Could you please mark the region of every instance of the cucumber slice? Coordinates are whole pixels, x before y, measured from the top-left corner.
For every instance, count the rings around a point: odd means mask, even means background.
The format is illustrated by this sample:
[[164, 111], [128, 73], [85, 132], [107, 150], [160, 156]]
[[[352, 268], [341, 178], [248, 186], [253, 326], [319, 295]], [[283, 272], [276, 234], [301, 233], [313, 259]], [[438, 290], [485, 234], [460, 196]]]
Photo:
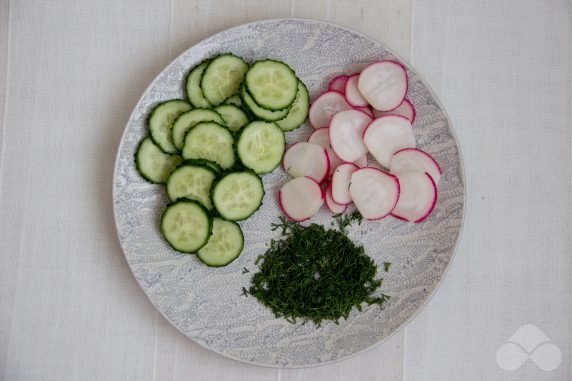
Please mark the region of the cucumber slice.
[[267, 121], [275, 121], [280, 120], [286, 117], [289, 112], [289, 108], [283, 109], [284, 110], [273, 111], [263, 108], [256, 104], [244, 86], [242, 86], [240, 95], [244, 104], [257, 119], [261, 119]]
[[197, 252], [199, 259], [209, 266], [218, 267], [227, 265], [239, 256], [243, 249], [244, 245], [244, 237], [239, 225], [234, 222], [224, 220], [220, 218], [213, 218], [213, 231], [212, 235], [209, 239], [208, 243]]
[[151, 183], [164, 184], [173, 170], [182, 160], [181, 156], [168, 154], [164, 153], [160, 148], [155, 145], [151, 139], [148, 137], [141, 141], [135, 154], [135, 165], [137, 170], [142, 177]]
[[215, 162], [210, 160], [204, 159], [188, 159], [183, 161], [183, 164], [189, 164], [194, 165], [207, 166], [212, 170], [218, 175], [220, 175], [223, 171], [221, 167]]
[[224, 104], [219, 106], [214, 109], [217, 113], [221, 115], [224, 122], [229, 129], [233, 132], [237, 132], [245, 125], [250, 121], [246, 113], [240, 108], [234, 105]]
[[242, 103], [239, 95], [237, 94], [234, 95], [226, 99], [223, 103], [224, 104], [231, 104], [240, 107], [242, 107]]
[[244, 166], [260, 174], [272, 172], [280, 163], [283, 157], [285, 149], [285, 139], [283, 131], [274, 123], [258, 121], [254, 121], [243, 128], [238, 139], [237, 146], [237, 151], [239, 158]]
[[259, 106], [272, 110], [281, 110], [290, 106], [295, 99], [298, 88], [298, 79], [293, 71], [289, 66], [282, 62], [273, 60], [263, 60], [255, 63], [248, 71], [245, 77], [245, 82], [248, 92]]
[[175, 201], [181, 198], [186, 198], [197, 201], [204, 205], [208, 210], [212, 210], [212, 203], [210, 197], [210, 192], [211, 186], [217, 175], [212, 169], [206, 165], [185, 163], [172, 172], [168, 180], [166, 186], [168, 196], [171, 201]]
[[225, 125], [225, 122], [221, 116], [221, 115], [214, 111], [201, 108], [191, 110], [182, 114], [174, 121], [172, 131], [172, 137], [174, 146], [180, 151], [183, 147], [185, 134], [194, 126], [200, 122], [210, 121]]
[[196, 125], [186, 134], [182, 151], [182, 155], [184, 159], [205, 159], [213, 161], [220, 165], [223, 169], [227, 169], [231, 167], [235, 164], [236, 158], [233, 147], [234, 141], [232, 134], [226, 127], [214, 122], [201, 122]]
[[164, 237], [174, 250], [184, 253], [193, 253], [206, 245], [212, 233], [212, 218], [207, 210], [203, 205], [196, 201], [185, 199], [180, 199], [166, 208], [161, 220], [161, 231]]
[[186, 102], [182, 100], [170, 100], [159, 104], [152, 110], [152, 111], [148, 120], [148, 125], [151, 137], [156, 145], [162, 150], [167, 153], [177, 153], [177, 150], [172, 141], [172, 127], [175, 119], [181, 114], [193, 108]]
[[202, 76], [209, 62], [208, 60], [201, 63], [192, 69], [187, 77], [186, 82], [186, 90], [187, 96], [190, 102], [194, 107], [201, 108], [208, 108], [212, 107], [209, 101], [205, 98], [202, 90], [200, 86]]
[[298, 86], [298, 91], [295, 100], [286, 117], [275, 122], [283, 131], [290, 131], [295, 129], [301, 126], [306, 120], [308, 116], [309, 106], [310, 104], [308, 91], [306, 87], [302, 81], [299, 81]]
[[261, 206], [264, 193], [264, 189], [262, 181], [256, 174], [249, 172], [232, 172], [221, 178], [214, 186], [212, 193], [212, 201], [217, 212], [225, 219], [231, 221], [237, 221], [246, 219], [252, 215]]
[[231, 54], [223, 54], [211, 60], [205, 70], [201, 79], [201, 88], [205, 97], [212, 105], [216, 106], [220, 104], [229, 97], [237, 93], [241, 84], [244, 80], [244, 76], [248, 69], [248, 64], [241, 58]]

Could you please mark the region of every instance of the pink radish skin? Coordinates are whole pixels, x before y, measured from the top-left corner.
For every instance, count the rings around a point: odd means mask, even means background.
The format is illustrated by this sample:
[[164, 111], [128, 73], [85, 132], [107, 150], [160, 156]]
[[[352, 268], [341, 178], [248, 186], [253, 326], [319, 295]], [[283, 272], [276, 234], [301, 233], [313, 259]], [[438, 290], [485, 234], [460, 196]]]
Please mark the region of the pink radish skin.
[[383, 218], [390, 214], [395, 207], [400, 197], [400, 184], [398, 178], [379, 169], [370, 167], [360, 169], [352, 174], [349, 191], [355, 205], [362, 215], [364, 217], [369, 220], [378, 220]]
[[442, 175], [442, 171], [441, 168], [435, 159], [427, 153], [419, 149], [413, 148], [406, 148], [396, 152], [392, 158], [390, 164], [391, 173], [399, 176], [408, 173], [428, 173], [432, 178], [436, 184], [438, 184]]
[[404, 99], [402, 103], [395, 109], [390, 111], [384, 112], [377, 110], [373, 110], [373, 113], [376, 118], [386, 115], [391, 115], [389, 114], [405, 116], [409, 120], [412, 125], [415, 120], [416, 115], [416, 111], [412, 103], [408, 99]]
[[339, 112], [346, 110], [351, 110], [352, 106], [348, 104], [343, 94], [336, 91], [328, 91], [319, 96], [312, 104], [309, 111], [309, 120], [311, 125], [316, 129], [326, 127], [328, 127], [333, 116]]
[[331, 182], [326, 189], [325, 200], [327, 206], [330, 210], [332, 213], [336, 214], [343, 213], [347, 209], [347, 205], [345, 205], [339, 204], [334, 201], [332, 197], [332, 187]]
[[374, 112], [371, 108], [367, 107], [354, 107], [355, 110], [361, 111], [365, 113], [371, 117], [372, 118], [374, 118]]
[[299, 142], [288, 148], [284, 155], [283, 162], [283, 169], [295, 178], [307, 176], [313, 179], [319, 183], [323, 181], [329, 173], [330, 167], [330, 162], [326, 149], [315, 144], [304, 142]]
[[332, 176], [333, 173], [337, 166], [343, 162], [335, 153], [331, 147], [329, 139], [329, 128], [321, 128], [316, 130], [312, 133], [308, 139], [308, 143], [316, 144], [326, 149], [330, 163], [330, 167], [329, 171], [328, 176]]
[[368, 101], [363, 97], [358, 88], [358, 84], [359, 74], [355, 74], [348, 79], [345, 85], [345, 90], [344, 94], [347, 101], [351, 106], [358, 108], [364, 108], [369, 106]]
[[352, 163], [344, 163], [339, 165], [334, 172], [332, 179], [332, 195], [333, 201], [337, 203], [337, 204], [346, 205], [350, 204], [352, 202], [352, 198], [350, 194], [349, 189], [350, 184], [353, 173], [360, 169], [358, 166]]
[[416, 143], [411, 124], [407, 118], [397, 115], [386, 115], [373, 120], [367, 127], [363, 135], [363, 141], [368, 150], [380, 164], [389, 169], [391, 160], [395, 152], [405, 148], [416, 148]]
[[381, 111], [389, 111], [394, 109], [400, 105], [405, 97], [408, 89], [408, 82], [407, 73], [403, 65], [395, 61], [389, 60], [383, 60], [371, 64], [361, 71], [358, 81], [358, 89], [362, 95], [374, 109]]
[[330, 144], [335, 153], [343, 160], [347, 162], [353, 162], [359, 159], [368, 152], [362, 138], [363, 133], [366, 127], [373, 119], [363, 112], [352, 109], [340, 112], [333, 117], [330, 124], [329, 132]]
[[344, 94], [346, 82], [348, 81], [349, 76], [345, 75], [341, 75], [336, 77], [330, 82], [328, 90], [332, 91], [336, 91], [340, 93]]
[[300, 177], [294, 179], [283, 185], [278, 194], [279, 204], [286, 217], [293, 221], [300, 222], [309, 219], [318, 211], [323, 204], [324, 198], [320, 185], [314, 180], [308, 177]]
[[431, 175], [427, 173], [408, 173], [397, 176], [401, 187], [401, 193], [398, 201], [395, 207], [391, 213], [395, 217], [406, 221], [418, 223], [426, 220], [435, 207], [437, 200], [437, 187]]

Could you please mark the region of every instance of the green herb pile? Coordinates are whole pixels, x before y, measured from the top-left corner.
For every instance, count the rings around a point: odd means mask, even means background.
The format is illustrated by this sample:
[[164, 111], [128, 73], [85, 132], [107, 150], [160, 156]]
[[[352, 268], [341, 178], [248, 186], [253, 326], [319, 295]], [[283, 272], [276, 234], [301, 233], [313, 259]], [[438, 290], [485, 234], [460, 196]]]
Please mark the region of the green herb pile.
[[346, 216], [336, 215], [337, 229], [327, 229], [317, 223], [306, 227], [281, 218], [281, 223], [273, 225], [273, 231], [280, 228], [283, 238], [279, 240], [272, 240], [266, 253], [257, 259], [258, 271], [253, 275], [251, 288], [242, 290], [247, 294], [252, 295], [273, 311], [276, 317], [282, 317], [294, 324], [299, 317], [305, 322], [312, 321], [319, 326], [323, 320], [332, 320], [337, 323], [341, 317], [346, 319], [354, 306], [361, 311], [363, 303], [382, 305], [390, 297], [386, 295], [374, 296], [373, 294], [381, 285], [384, 279], [375, 279], [377, 270], [376, 266], [372, 259], [365, 254], [363, 246], [357, 246], [346, 236], [346, 228], [354, 221], [361, 222], [361, 215], [357, 212]]

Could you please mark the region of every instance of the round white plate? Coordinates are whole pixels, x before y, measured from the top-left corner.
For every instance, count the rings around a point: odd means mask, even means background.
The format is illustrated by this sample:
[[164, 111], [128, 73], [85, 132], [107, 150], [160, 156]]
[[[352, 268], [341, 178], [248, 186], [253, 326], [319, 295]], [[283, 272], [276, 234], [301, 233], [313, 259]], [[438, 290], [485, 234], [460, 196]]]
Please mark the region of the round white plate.
[[[437, 288], [452, 260], [462, 226], [465, 196], [462, 160], [452, 127], [439, 101], [418, 74], [405, 62], [380, 43], [357, 32], [328, 23], [305, 19], [281, 19], [256, 22], [232, 28], [212, 36], [186, 51], [161, 72], [145, 92], [131, 115], [119, 147], [114, 176], [113, 198], [118, 235], [127, 260], [135, 277], [153, 304], [181, 332], [199, 344], [230, 358], [259, 365], [283, 367], [301, 367], [322, 364], [346, 358], [378, 344], [402, 327], [420, 310]], [[369, 63], [382, 59], [400, 60], [407, 68], [410, 82], [408, 96], [418, 111], [414, 126], [418, 147], [432, 154], [443, 168], [444, 174], [439, 184], [439, 198], [435, 209], [429, 219], [419, 224], [408, 223], [389, 217], [377, 222], [365, 222], [350, 229], [350, 238], [364, 245], [366, 252], [378, 265], [378, 274], [386, 279], [381, 290], [392, 298], [382, 311], [376, 306], [367, 306], [360, 313], [354, 308], [349, 318], [337, 324], [326, 322], [319, 328], [312, 324], [292, 324], [277, 318], [254, 298], [241, 295], [256, 268], [253, 261], [265, 252], [267, 243], [278, 236], [270, 227], [281, 215], [276, 200], [276, 190], [289, 179], [280, 168], [263, 177], [266, 193], [263, 205], [255, 215], [241, 224], [245, 237], [245, 248], [239, 258], [226, 267], [209, 269], [193, 255], [183, 255], [172, 250], [162, 238], [159, 229], [159, 219], [167, 203], [163, 186], [149, 184], [138, 175], [134, 166], [133, 156], [138, 143], [147, 134], [146, 117], [157, 102], [184, 97], [183, 82], [190, 68], [205, 59], [223, 52], [231, 52], [251, 61], [268, 58], [282, 60], [290, 65], [307, 85], [312, 99], [325, 90], [329, 81], [337, 75], [357, 72]], [[313, 129], [308, 125], [286, 135], [289, 143], [306, 139]], [[330, 224], [332, 215], [323, 208], [310, 222]], [[383, 262], [392, 262], [390, 272], [383, 273]]]

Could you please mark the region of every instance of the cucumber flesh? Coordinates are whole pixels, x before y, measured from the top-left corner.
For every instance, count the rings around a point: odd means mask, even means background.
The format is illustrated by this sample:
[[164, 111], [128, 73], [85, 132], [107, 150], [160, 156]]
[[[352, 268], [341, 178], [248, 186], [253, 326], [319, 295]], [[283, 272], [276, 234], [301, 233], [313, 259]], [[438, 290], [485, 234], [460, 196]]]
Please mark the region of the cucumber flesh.
[[203, 73], [201, 80], [201, 88], [205, 97], [213, 106], [217, 106], [231, 96], [237, 93], [248, 69], [248, 64], [241, 58], [231, 54], [223, 54], [211, 60]]
[[297, 94], [293, 104], [289, 111], [287, 116], [282, 119], [277, 121], [276, 124], [284, 131], [290, 131], [295, 129], [301, 126], [306, 120], [308, 116], [309, 106], [309, 94], [307, 89], [303, 82], [299, 80]]
[[193, 253], [206, 245], [212, 233], [212, 218], [205, 207], [198, 202], [186, 199], [181, 199], [168, 206], [163, 214], [161, 222], [161, 232], [168, 243], [176, 250], [183, 253]]
[[244, 237], [239, 225], [234, 222], [224, 220], [220, 218], [213, 218], [213, 232], [207, 244], [196, 253], [200, 260], [209, 266], [217, 267], [227, 265], [239, 256], [243, 249], [244, 245]]
[[181, 113], [188, 111], [192, 108], [190, 104], [182, 100], [170, 100], [159, 104], [152, 110], [152, 111], [148, 120], [148, 125], [151, 137], [157, 146], [166, 153], [177, 153], [177, 150], [172, 141], [172, 127], [175, 120]]
[[260, 174], [272, 172], [281, 162], [285, 151], [285, 139], [283, 131], [274, 123], [268, 122], [256, 121], [250, 123], [242, 129], [237, 144], [237, 151], [239, 158], [244, 166]]
[[214, 185], [212, 196], [212, 201], [217, 212], [225, 219], [231, 221], [238, 221], [246, 219], [252, 215], [261, 206], [264, 193], [264, 189], [262, 181], [256, 174], [249, 172], [233, 172], [226, 175]]
[[210, 61], [204, 61], [191, 70], [186, 80], [186, 90], [187, 96], [190, 102], [194, 107], [201, 108], [208, 108], [212, 107], [209, 101], [205, 98], [202, 90], [200, 86], [202, 76], [206, 68]]
[[281, 110], [277, 111], [273, 111], [260, 107], [252, 98], [244, 86], [241, 89], [241, 94], [242, 100], [245, 105], [250, 111], [257, 119], [261, 119], [267, 121], [276, 121], [285, 118], [289, 112], [288, 108]]
[[155, 145], [151, 139], [148, 137], [141, 141], [135, 154], [135, 161], [136, 169], [143, 178], [152, 183], [163, 184], [167, 181], [171, 173], [182, 160], [181, 156], [168, 154], [164, 153], [160, 148]]
[[273, 60], [263, 60], [255, 63], [248, 71], [245, 77], [246, 88], [253, 99], [259, 106], [272, 110], [281, 110], [290, 106], [295, 99], [298, 88], [298, 79], [293, 71], [289, 66], [282, 62]]
[[229, 130], [221, 125], [214, 122], [201, 122], [196, 125], [186, 134], [182, 151], [182, 155], [184, 159], [207, 159], [215, 162], [224, 169], [229, 169], [235, 164], [236, 158], [233, 146], [234, 142], [233, 136]]
[[224, 104], [231, 104], [236, 106], [241, 107], [243, 106], [239, 95], [237, 94], [234, 95], [226, 99], [223, 103]]
[[194, 126], [200, 122], [210, 121], [225, 125], [225, 122], [221, 116], [217, 112], [207, 109], [200, 108], [191, 110], [182, 114], [174, 121], [172, 131], [172, 137], [174, 146], [180, 151], [183, 147], [185, 134]]
[[238, 131], [250, 121], [246, 113], [240, 108], [234, 105], [227, 104], [223, 104], [215, 108], [215, 111], [222, 116], [225, 124], [233, 133]]
[[216, 173], [206, 165], [192, 164], [183, 164], [173, 171], [167, 181], [166, 188], [168, 196], [171, 201], [175, 201], [181, 198], [186, 198], [197, 201], [204, 205], [208, 210], [212, 210], [212, 203], [210, 197], [211, 186], [216, 177]]

